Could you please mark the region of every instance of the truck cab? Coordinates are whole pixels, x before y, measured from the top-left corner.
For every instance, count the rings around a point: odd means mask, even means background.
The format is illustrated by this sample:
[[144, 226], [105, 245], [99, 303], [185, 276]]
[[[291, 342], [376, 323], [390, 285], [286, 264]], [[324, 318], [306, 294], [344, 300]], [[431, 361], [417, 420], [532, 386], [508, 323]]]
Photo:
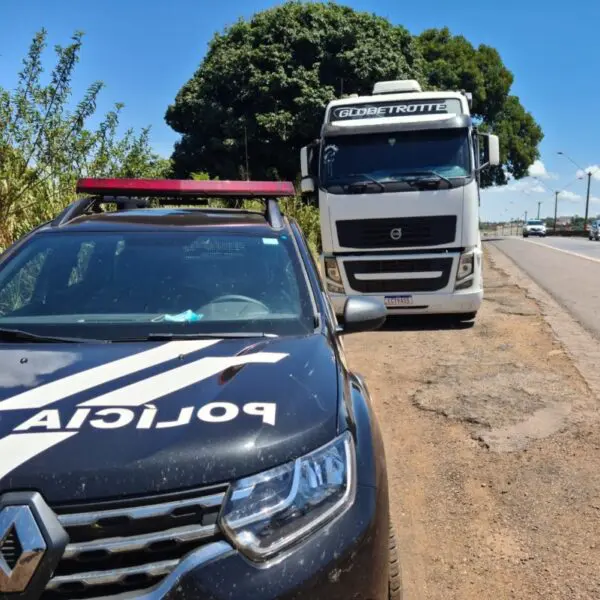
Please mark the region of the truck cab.
[[483, 167], [500, 164], [498, 137], [479, 133], [470, 116], [470, 95], [464, 92], [423, 92], [417, 81], [377, 82], [371, 96], [354, 96], [332, 101], [327, 107], [319, 139], [301, 150], [302, 192], [319, 205], [323, 252], [321, 258], [327, 288], [337, 313], [341, 315], [346, 298], [351, 295], [375, 296], [384, 302], [390, 314], [453, 314], [463, 318], [474, 318], [483, 298], [481, 269], [482, 257], [479, 223], [479, 176]]

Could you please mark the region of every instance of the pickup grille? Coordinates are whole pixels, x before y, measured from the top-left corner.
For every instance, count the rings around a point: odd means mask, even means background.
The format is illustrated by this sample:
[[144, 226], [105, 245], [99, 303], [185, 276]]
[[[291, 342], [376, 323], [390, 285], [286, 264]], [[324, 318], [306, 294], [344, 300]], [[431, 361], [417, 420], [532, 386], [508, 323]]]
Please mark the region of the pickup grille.
[[217, 518], [227, 488], [221, 486], [193, 492], [142, 499], [135, 501], [54, 508], [59, 520], [70, 536], [70, 542], [57, 569], [42, 596], [42, 600], [68, 600], [104, 598], [125, 593], [141, 593], [157, 584], [174, 570], [188, 553], [221, 538], [217, 525]]
[[[456, 237], [457, 217], [452, 215], [444, 215], [442, 216], [394, 218], [380, 219], [363, 219], [338, 221], [336, 225], [339, 244], [344, 247], [365, 249], [376, 248], [396, 248], [425, 246], [430, 247], [454, 242]], [[394, 241], [390, 233], [395, 229], [399, 229], [401, 233], [400, 238]]]
[[[349, 283], [352, 289], [361, 293], [427, 292], [437, 291], [447, 286], [449, 281], [453, 262], [453, 257], [442, 257], [438, 258], [427, 258], [395, 260], [350, 260], [343, 263]], [[399, 278], [391, 278], [391, 274], [401, 274]]]

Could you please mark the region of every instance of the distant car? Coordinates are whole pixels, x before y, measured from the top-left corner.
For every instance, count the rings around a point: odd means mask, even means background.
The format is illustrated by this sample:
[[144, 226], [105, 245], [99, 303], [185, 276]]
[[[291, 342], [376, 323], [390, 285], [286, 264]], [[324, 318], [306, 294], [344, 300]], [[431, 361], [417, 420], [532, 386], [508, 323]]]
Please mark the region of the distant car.
[[594, 221], [593, 221], [590, 228], [589, 229], [589, 240], [592, 241], [599, 241], [600, 239], [600, 220], [596, 220]]
[[546, 237], [546, 228], [544, 222], [540, 220], [528, 220], [524, 226], [522, 233], [523, 237], [533, 236], [537, 236]]

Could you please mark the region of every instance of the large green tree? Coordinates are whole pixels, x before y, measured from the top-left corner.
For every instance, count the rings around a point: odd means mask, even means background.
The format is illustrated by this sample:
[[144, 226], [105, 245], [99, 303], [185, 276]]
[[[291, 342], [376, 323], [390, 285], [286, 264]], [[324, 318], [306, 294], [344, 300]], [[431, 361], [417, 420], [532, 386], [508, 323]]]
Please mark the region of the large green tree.
[[506, 172], [517, 178], [526, 174], [527, 168], [538, 156], [538, 145], [542, 138], [541, 129], [510, 92], [513, 77], [494, 48], [482, 46], [475, 49], [465, 38], [452, 36], [447, 29], [427, 31], [415, 38], [402, 26], [393, 25], [386, 19], [332, 3], [292, 1], [259, 13], [248, 21], [241, 20], [221, 34], [216, 34], [198, 70], [179, 92], [166, 114], [166, 122], [182, 136], [173, 153], [175, 174], [186, 177], [193, 171], [205, 171], [222, 178], [237, 178], [241, 176], [296, 178], [299, 166], [299, 148], [318, 136], [326, 103], [346, 93], [370, 94], [375, 81], [415, 78], [427, 89], [467, 90], [473, 93], [475, 114], [482, 130], [498, 132], [502, 136], [501, 151], [504, 166], [486, 174], [483, 183], [505, 183]]
[[40, 30], [33, 39], [14, 90], [0, 89], [0, 249], [40, 222], [49, 218], [75, 197], [75, 181], [81, 176], [148, 177], [164, 176], [170, 170], [170, 162], [154, 154], [149, 145], [149, 130], [145, 129], [138, 133], [128, 129], [122, 136], [118, 135], [119, 118], [124, 105], [118, 104], [93, 129], [88, 126], [89, 119], [94, 115], [98, 96], [104, 85], [100, 82], [93, 82], [81, 99], [73, 100], [71, 82], [82, 44], [82, 34], [76, 32], [68, 46], [55, 46], [57, 59], [46, 84], [43, 80], [43, 67], [42, 58], [47, 36], [46, 30]]
[[524, 108], [517, 97], [509, 94], [514, 77], [503, 63], [499, 54], [494, 48], [484, 45], [474, 48], [471, 43], [462, 36], [452, 36], [448, 28], [427, 30], [417, 37], [419, 47], [424, 59], [423, 67], [426, 85], [429, 89], [448, 90], [467, 90], [473, 94], [472, 113], [479, 122], [480, 130], [493, 132], [500, 136], [501, 158], [504, 166], [483, 172], [483, 185], [506, 183], [506, 174], [518, 179], [526, 175], [528, 168], [539, 155], [538, 147], [543, 137], [541, 128]]
[[421, 67], [416, 42], [406, 29], [393, 26], [385, 19], [335, 4], [289, 2], [275, 8], [258, 13], [249, 21], [241, 20], [223, 33], [215, 35], [205, 58], [197, 71], [178, 93], [175, 103], [169, 107], [166, 116], [167, 123], [183, 136], [173, 155], [176, 173], [183, 176], [195, 171], [205, 171], [223, 178], [237, 178], [245, 175], [247, 139], [249, 173], [253, 178], [274, 177], [294, 178], [299, 168], [299, 147], [318, 136], [324, 108], [329, 101], [343, 94], [369, 92], [376, 81], [388, 79], [421, 77]]

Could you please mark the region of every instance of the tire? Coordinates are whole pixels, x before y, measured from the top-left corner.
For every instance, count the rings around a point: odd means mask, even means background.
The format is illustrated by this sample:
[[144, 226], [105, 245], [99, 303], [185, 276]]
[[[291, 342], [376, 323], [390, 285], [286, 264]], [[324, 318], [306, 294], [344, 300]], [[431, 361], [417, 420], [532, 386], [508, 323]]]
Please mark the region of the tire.
[[529, 237], [527, 236], [529, 235], [524, 233], [523, 236], [525, 238]]
[[398, 554], [396, 539], [394, 529], [392, 523], [390, 523], [389, 528], [389, 575], [388, 596], [388, 600], [402, 600], [403, 596], [402, 575], [400, 562]]

